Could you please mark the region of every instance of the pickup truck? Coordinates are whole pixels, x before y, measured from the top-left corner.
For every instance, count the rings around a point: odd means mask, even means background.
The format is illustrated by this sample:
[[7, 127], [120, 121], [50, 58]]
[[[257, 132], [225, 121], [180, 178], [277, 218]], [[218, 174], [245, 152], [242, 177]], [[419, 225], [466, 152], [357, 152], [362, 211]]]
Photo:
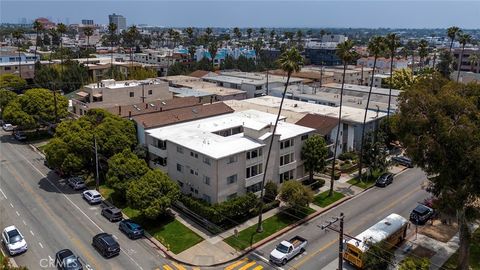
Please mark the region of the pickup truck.
[[270, 259], [273, 263], [285, 265], [288, 261], [300, 253], [304, 251], [308, 241], [300, 236], [296, 236], [288, 241], [282, 241], [270, 254]]

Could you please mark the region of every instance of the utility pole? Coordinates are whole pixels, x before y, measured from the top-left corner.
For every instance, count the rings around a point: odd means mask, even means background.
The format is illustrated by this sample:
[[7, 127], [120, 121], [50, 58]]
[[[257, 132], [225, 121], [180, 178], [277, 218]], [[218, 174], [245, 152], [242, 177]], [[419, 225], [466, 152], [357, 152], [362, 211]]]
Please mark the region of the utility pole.
[[97, 144], [96, 136], [94, 134], [94, 142], [95, 154], [96, 170], [96, 190], [99, 191], [99, 174], [98, 161]]
[[[333, 217], [333, 219], [329, 221], [327, 221], [325, 225], [318, 226], [323, 230], [324, 230], [328, 229], [336, 232], [339, 233], [339, 243], [338, 262], [338, 269], [336, 270], [342, 270], [343, 268], [343, 247], [344, 235], [349, 238], [355, 239], [357, 239], [353, 237], [346, 234], [344, 234], [344, 216], [343, 212], [337, 217]], [[339, 223], [339, 229], [332, 227], [333, 224], [337, 223], [338, 221]]]
[[267, 67], [266, 74], [266, 94], [268, 97], [269, 91], [269, 70]]

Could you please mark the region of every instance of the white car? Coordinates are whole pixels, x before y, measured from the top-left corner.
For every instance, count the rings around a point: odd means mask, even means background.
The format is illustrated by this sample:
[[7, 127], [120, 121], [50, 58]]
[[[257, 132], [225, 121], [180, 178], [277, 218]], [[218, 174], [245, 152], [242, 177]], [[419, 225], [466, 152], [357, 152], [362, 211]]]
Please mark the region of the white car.
[[2, 236], [2, 240], [6, 248], [11, 256], [27, 251], [28, 247], [28, 246], [23, 236], [17, 228], [13, 225], [12, 226], [6, 227], [3, 231]]
[[14, 126], [11, 124], [6, 123], [4, 124], [3, 124], [2, 128], [4, 129], [2, 130], [8, 131], [12, 131], [14, 130]]
[[90, 204], [100, 203], [102, 200], [101, 194], [98, 191], [94, 190], [87, 190], [82, 193], [83, 198]]

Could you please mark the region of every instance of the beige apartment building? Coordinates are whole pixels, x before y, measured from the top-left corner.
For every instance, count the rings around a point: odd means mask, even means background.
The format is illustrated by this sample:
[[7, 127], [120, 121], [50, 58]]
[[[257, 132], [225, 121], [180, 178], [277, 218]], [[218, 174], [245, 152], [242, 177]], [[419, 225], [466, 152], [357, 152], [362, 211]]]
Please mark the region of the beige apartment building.
[[177, 124], [145, 131], [150, 160], [149, 165], [154, 168], [158, 168], [166, 172], [174, 180], [178, 183], [184, 193], [192, 195], [211, 203], [222, 202], [247, 193], [252, 192], [258, 195], [260, 191], [263, 174], [266, 173], [266, 179], [280, 184], [284, 181], [292, 179], [303, 179], [306, 175], [301, 157], [301, 147], [308, 136], [314, 133], [314, 129], [285, 122], [283, 117], [279, 122], [273, 143], [269, 168], [265, 170], [266, 157], [276, 115], [254, 110], [248, 110]]

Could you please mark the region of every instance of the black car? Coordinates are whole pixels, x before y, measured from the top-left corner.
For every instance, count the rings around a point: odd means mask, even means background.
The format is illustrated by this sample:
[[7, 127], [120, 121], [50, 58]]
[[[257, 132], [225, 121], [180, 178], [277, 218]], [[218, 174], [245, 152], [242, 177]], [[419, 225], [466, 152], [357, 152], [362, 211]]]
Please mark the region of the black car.
[[13, 134], [15, 139], [19, 141], [25, 141], [27, 138], [25, 133], [21, 131], [17, 131]]
[[73, 252], [71, 250], [67, 249], [63, 249], [56, 253], [55, 260], [55, 264], [57, 267], [57, 269], [66, 270], [80, 270], [84, 269], [79, 259], [79, 257], [75, 256]]
[[418, 204], [416, 208], [412, 210], [412, 211], [410, 215], [410, 221], [415, 224], [418, 225], [422, 225], [426, 223], [429, 219], [433, 217], [434, 213], [433, 209], [427, 206], [422, 204]]
[[107, 233], [101, 233], [99, 234], [98, 234], [93, 237], [92, 244], [104, 257], [109, 258], [118, 255], [120, 252], [120, 246], [117, 241], [113, 238], [113, 236]]
[[102, 209], [101, 214], [105, 217], [112, 222], [119, 221], [121, 221], [123, 218], [121, 210], [115, 207], [106, 207]]
[[384, 187], [392, 183], [393, 181], [393, 174], [391, 173], [383, 173], [376, 181], [376, 185], [382, 187]]
[[403, 156], [395, 156], [397, 157], [393, 157], [392, 160], [393, 161], [399, 164], [409, 168], [413, 168], [413, 164], [411, 159], [407, 157]]
[[119, 230], [126, 234], [130, 239], [134, 239], [143, 237], [144, 231], [142, 227], [131, 220], [124, 220], [119, 223]]

